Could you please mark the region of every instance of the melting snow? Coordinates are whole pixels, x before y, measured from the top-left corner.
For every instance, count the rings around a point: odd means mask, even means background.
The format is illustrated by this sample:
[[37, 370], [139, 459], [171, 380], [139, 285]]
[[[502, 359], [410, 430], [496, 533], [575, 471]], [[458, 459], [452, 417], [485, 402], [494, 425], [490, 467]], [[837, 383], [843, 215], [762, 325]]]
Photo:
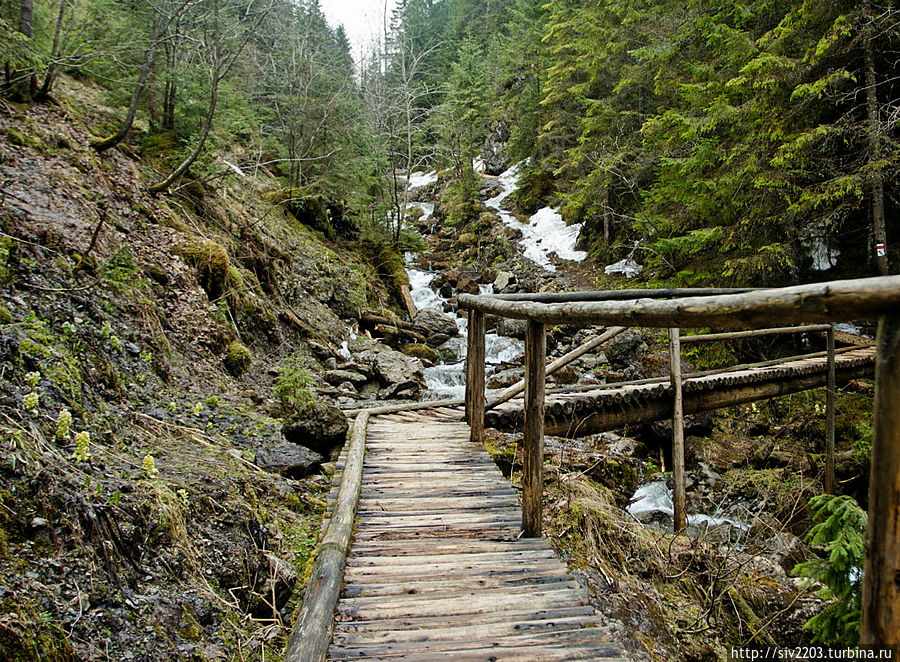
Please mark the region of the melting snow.
[[505, 225], [521, 232], [525, 256], [549, 272], [555, 272], [556, 268], [550, 261], [549, 256], [554, 253], [561, 259], [576, 261], [585, 260], [586, 252], [574, 250], [583, 224], [567, 225], [557, 210], [547, 207], [542, 208], [529, 219], [529, 223], [522, 223], [510, 213], [501, 209], [500, 205], [516, 188], [519, 178], [518, 163], [497, 177], [502, 191], [484, 203], [497, 213]]
[[438, 175], [437, 170], [425, 173], [421, 172], [414, 172], [409, 175], [407, 179], [409, 189], [417, 188], [435, 183], [438, 179]]

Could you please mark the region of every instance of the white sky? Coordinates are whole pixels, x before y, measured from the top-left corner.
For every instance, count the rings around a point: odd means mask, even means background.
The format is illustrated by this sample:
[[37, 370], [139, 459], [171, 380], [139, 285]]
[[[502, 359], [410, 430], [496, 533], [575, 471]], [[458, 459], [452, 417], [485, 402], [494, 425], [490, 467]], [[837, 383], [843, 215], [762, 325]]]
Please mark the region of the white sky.
[[343, 24], [351, 44], [354, 60], [359, 63], [363, 47], [383, 32], [384, 18], [390, 19], [390, 14], [396, 4], [396, 0], [320, 0], [320, 5], [330, 24], [335, 27], [339, 24]]

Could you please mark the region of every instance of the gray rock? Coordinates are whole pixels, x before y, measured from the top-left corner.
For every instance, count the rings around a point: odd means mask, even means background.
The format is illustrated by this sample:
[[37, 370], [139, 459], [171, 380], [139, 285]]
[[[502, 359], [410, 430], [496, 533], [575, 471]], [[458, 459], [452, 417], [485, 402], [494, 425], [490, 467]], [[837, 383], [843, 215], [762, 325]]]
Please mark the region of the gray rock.
[[515, 285], [517, 281], [515, 275], [506, 271], [499, 271], [493, 282], [493, 288], [496, 293], [507, 293], [508, 290]]
[[453, 317], [433, 308], [425, 308], [418, 312], [413, 323], [414, 329], [427, 337], [429, 337], [439, 334], [453, 337], [459, 334], [458, 328]]
[[283, 443], [258, 451], [255, 457], [255, 464], [266, 471], [280, 474], [286, 477], [295, 479], [302, 478], [319, 471], [322, 462], [324, 458], [319, 454], [307, 448], [295, 444]]
[[643, 335], [640, 331], [633, 329], [629, 329], [611, 340], [606, 350], [606, 355], [613, 368], [618, 369], [623, 369], [638, 362], [646, 353], [648, 348]]
[[496, 331], [498, 335], [521, 339], [525, 338], [528, 324], [526, 320], [507, 318], [501, 318], [496, 325]]
[[322, 401], [314, 401], [293, 415], [283, 423], [282, 432], [285, 438], [292, 443], [298, 444], [319, 453], [324, 456], [330, 456], [332, 450], [344, 442], [349, 425], [345, 416], [335, 405]]
[[522, 379], [524, 375], [524, 369], [514, 369], [516, 368], [496, 372], [488, 378], [487, 387], [493, 389], [506, 388], [516, 383]]
[[500, 122], [487, 137], [485, 141], [482, 153], [482, 158], [484, 162], [486, 174], [496, 176], [508, 169], [511, 159], [510, 154], [507, 148], [507, 143], [510, 136], [509, 131], [504, 122]]
[[369, 380], [366, 376], [351, 370], [334, 369], [326, 371], [323, 375], [323, 379], [329, 384], [337, 386], [345, 382], [349, 382], [356, 386], [361, 385]]
[[416, 397], [425, 385], [423, 367], [421, 360], [403, 354], [388, 348], [379, 350], [373, 364], [374, 371], [383, 387], [378, 396], [386, 398]]

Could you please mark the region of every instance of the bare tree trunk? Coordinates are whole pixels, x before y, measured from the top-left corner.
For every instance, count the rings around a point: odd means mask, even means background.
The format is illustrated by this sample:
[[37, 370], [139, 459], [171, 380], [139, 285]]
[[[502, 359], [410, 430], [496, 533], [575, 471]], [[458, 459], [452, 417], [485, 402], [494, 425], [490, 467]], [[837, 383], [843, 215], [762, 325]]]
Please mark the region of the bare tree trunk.
[[204, 146], [212, 127], [217, 102], [219, 77], [214, 75], [208, 112], [199, 138], [195, 147], [185, 160], [167, 177], [161, 181], [146, 187], [149, 192], [160, 192], [165, 190], [182, 177], [199, 156]]
[[[868, 141], [869, 163], [876, 163], [881, 157], [881, 136], [883, 127], [880, 120], [877, 96], [877, 84], [875, 68], [874, 46], [875, 32], [870, 2], [866, 2], [865, 9], [867, 23], [864, 36], [866, 101], [868, 124]], [[873, 231], [876, 248], [875, 261], [879, 275], [888, 275], [887, 238], [885, 215], [883, 174], [877, 166], [872, 173], [872, 215]]]
[[67, 5], [67, 0], [60, 0], [57, 20], [52, 48], [50, 61], [42, 86], [34, 97], [39, 100], [46, 99], [49, 95], [51, 87], [56, 75], [56, 60], [59, 55], [59, 41], [62, 30], [63, 22]]
[[[36, 91], [36, 80], [34, 72], [12, 70], [7, 62], [6, 69], [6, 88], [11, 97], [24, 101], [32, 101]], [[33, 38], [33, 0], [20, 0], [20, 16], [18, 30], [21, 34], [30, 39]]]
[[157, 13], [153, 27], [150, 42], [146, 51], [139, 77], [134, 89], [127, 114], [115, 134], [91, 144], [99, 152], [112, 148], [118, 144], [124, 139], [131, 128], [136, 114], [140, 98], [145, 88], [151, 70], [158, 44], [166, 28], [166, 21], [162, 13]]

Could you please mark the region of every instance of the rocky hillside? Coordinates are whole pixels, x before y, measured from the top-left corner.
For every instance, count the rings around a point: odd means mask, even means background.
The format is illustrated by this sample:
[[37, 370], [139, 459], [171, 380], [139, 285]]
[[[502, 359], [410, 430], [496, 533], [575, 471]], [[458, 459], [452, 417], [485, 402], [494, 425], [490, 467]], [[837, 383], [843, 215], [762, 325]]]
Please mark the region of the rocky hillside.
[[[324, 364], [336, 367], [351, 324], [363, 310], [380, 309], [389, 296], [361, 244], [341, 237], [339, 219], [321, 204], [315, 215], [284, 202], [285, 194], [265, 171], [245, 172], [230, 164], [241, 160], [239, 151], [205, 180], [186, 178], [177, 190], [154, 197], [143, 190], [158, 159], [158, 145], [146, 144], [97, 154], [89, 145], [92, 129], [112, 119], [91, 87], [65, 79], [54, 104], [0, 105], [0, 196], [0, 544], [0, 658], [5, 660], [140, 659], [275, 659], [281, 655], [323, 510], [331, 445], [342, 438], [347, 422], [321, 395], [335, 389], [314, 380]], [[281, 429], [293, 413], [290, 438], [302, 442], [311, 434], [331, 441], [315, 450], [287, 441]], [[315, 230], [297, 219], [322, 221]]]

